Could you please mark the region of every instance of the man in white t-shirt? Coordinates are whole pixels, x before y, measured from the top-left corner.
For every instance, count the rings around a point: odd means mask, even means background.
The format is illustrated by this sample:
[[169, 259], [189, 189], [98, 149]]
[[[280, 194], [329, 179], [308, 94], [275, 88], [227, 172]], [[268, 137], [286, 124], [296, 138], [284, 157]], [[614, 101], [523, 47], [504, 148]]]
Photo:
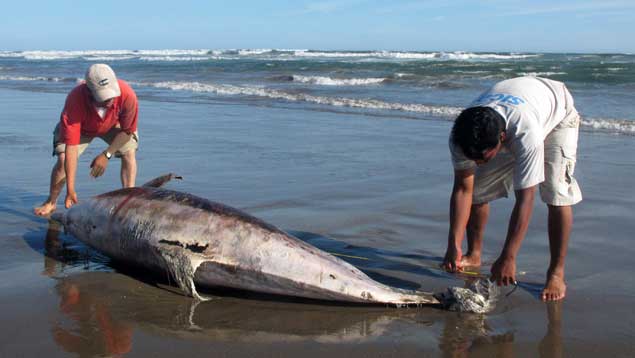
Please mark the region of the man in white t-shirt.
[[[542, 201], [548, 205], [548, 230], [551, 258], [545, 285], [541, 295], [543, 300], [559, 300], [565, 297], [564, 265], [569, 236], [573, 222], [572, 206], [582, 200], [580, 188], [573, 176], [576, 158], [579, 118], [572, 97], [563, 83], [536, 77], [520, 77], [499, 82], [483, 94], [458, 116], [453, 127], [449, 143], [454, 169], [454, 184], [450, 204], [450, 227], [443, 267], [451, 271], [459, 271], [463, 267], [480, 265], [483, 236], [489, 213], [489, 202], [508, 195], [514, 189], [516, 200], [509, 223], [506, 240], [502, 252], [491, 268], [491, 280], [500, 285], [516, 284], [516, 257], [527, 230], [532, 213], [536, 188], [539, 185]], [[461, 243], [467, 230], [468, 252], [462, 256]]]

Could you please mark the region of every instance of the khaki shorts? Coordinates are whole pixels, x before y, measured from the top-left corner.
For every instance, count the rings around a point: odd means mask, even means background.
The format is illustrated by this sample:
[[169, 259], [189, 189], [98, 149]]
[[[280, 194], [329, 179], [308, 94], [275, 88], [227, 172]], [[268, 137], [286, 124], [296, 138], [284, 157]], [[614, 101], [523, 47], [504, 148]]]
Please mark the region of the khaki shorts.
[[[576, 204], [582, 200], [582, 195], [578, 184], [573, 176], [575, 168], [580, 117], [576, 109], [572, 107], [565, 118], [544, 140], [545, 180], [539, 186], [542, 201], [548, 205], [557, 206], [568, 206]], [[476, 169], [473, 199], [473, 204], [483, 204], [504, 197], [508, 197], [513, 191], [513, 181], [514, 159], [511, 153], [507, 151], [499, 154], [490, 161]]]
[[[53, 156], [58, 155], [65, 152], [65, 143], [61, 141], [60, 132], [60, 126], [58, 122], [53, 134]], [[131, 150], [137, 150], [139, 140], [137, 131], [135, 131], [130, 140], [123, 145], [119, 150], [114, 153], [115, 157], [119, 157]], [[99, 137], [108, 144], [111, 144], [117, 134], [121, 132], [120, 127], [113, 127], [109, 132]], [[78, 146], [78, 156], [81, 155], [95, 137], [92, 137], [81, 135], [80, 139], [80, 143]]]

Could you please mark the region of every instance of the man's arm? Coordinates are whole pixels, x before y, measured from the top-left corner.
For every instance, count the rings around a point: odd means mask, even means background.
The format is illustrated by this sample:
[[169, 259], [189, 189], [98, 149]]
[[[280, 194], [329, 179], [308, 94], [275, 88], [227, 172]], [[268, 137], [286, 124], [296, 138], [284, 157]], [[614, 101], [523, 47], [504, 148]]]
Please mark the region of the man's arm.
[[111, 153], [115, 153], [118, 150], [130, 140], [132, 136], [132, 133], [129, 134], [124, 131], [120, 131], [115, 137], [112, 142], [107, 149], [107, 151]]
[[67, 144], [65, 148], [65, 161], [64, 166], [66, 178], [67, 190], [67, 194], [65, 200], [65, 206], [67, 209], [78, 202], [77, 197], [75, 190], [75, 182], [77, 166], [78, 156], [78, 145], [69, 145]]
[[[101, 153], [91, 162], [91, 170], [90, 174], [95, 178], [101, 176], [105, 171], [108, 164], [108, 159]], [[133, 134], [129, 134], [124, 131], [120, 131], [115, 137], [112, 142], [106, 150], [110, 153], [114, 153], [130, 140]]]
[[490, 279], [500, 285], [504, 285], [515, 284], [516, 280], [515, 274], [516, 268], [516, 258], [522, 242], [526, 234], [531, 217], [533, 209], [536, 185], [528, 188], [515, 191], [516, 202], [510, 218], [506, 240], [502, 251], [499, 257], [493, 265], [491, 271], [492, 275]]
[[462, 255], [461, 246], [470, 214], [474, 184], [474, 169], [468, 169], [464, 170], [455, 170], [454, 175], [454, 183], [450, 203], [450, 227], [448, 237], [448, 246], [442, 267], [450, 271], [455, 271], [459, 269], [459, 264]]

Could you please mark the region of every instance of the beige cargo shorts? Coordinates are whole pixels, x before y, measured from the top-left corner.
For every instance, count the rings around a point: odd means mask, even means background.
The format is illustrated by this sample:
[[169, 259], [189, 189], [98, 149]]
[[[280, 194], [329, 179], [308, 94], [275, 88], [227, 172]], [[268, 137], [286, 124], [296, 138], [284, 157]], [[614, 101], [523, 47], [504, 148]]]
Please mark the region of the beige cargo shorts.
[[[544, 171], [545, 179], [539, 186], [541, 198], [544, 203], [554, 206], [573, 206], [582, 200], [582, 194], [574, 175], [576, 160], [580, 116], [574, 107], [570, 106], [566, 116], [560, 124], [544, 139]], [[508, 197], [513, 191], [513, 181], [514, 159], [511, 153], [507, 151], [499, 154], [489, 162], [476, 168], [473, 198], [473, 204], [483, 204], [504, 197]]]
[[[62, 140], [60, 134], [60, 124], [58, 123], [55, 128], [53, 135], [53, 156], [58, 155], [65, 152], [65, 144]], [[138, 131], [135, 131], [130, 140], [123, 145], [119, 150], [114, 153], [115, 156], [120, 158], [124, 154], [131, 150], [138, 150]], [[112, 128], [109, 132], [99, 137], [101, 139], [105, 142], [110, 145], [117, 134], [121, 132], [121, 130], [118, 126]], [[95, 137], [92, 137], [81, 135], [80, 139], [80, 143], [78, 146], [78, 155], [81, 155]]]

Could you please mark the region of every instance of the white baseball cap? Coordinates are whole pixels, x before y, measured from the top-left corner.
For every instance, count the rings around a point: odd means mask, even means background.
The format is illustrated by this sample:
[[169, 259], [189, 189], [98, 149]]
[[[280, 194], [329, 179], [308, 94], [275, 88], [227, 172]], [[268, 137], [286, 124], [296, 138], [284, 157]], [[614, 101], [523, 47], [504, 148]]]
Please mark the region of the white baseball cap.
[[105, 64], [94, 64], [89, 67], [85, 77], [86, 83], [94, 98], [98, 102], [104, 102], [112, 98], [120, 96], [121, 94], [117, 79], [114, 72], [111, 67]]

